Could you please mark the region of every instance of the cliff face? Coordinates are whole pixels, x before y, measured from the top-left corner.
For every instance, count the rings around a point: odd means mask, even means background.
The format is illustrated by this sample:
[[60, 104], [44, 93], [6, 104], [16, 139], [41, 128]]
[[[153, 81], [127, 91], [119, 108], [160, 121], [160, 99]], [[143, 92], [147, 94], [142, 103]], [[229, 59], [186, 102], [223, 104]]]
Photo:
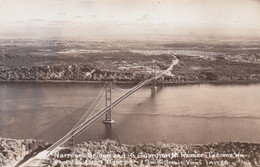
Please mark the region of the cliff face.
[[[156, 144], [141, 144], [131, 145], [123, 144], [119, 141], [107, 140], [103, 140], [99, 141], [91, 141], [80, 144], [73, 148], [68, 148], [64, 147], [41, 162], [44, 165], [56, 167], [67, 166], [141, 166], [145, 165], [152, 166], [188, 166], [193, 167], [197, 166], [206, 167], [221, 167], [225, 166], [232, 167], [256, 167], [260, 165], [260, 144], [256, 143], [234, 142], [230, 142], [210, 144], [201, 145], [187, 144], [158, 143]], [[35, 151], [40, 148], [42, 150], [46, 145], [41, 141], [32, 139], [22, 140], [9, 139], [5, 138], [0, 138], [0, 166], [14, 166], [27, 156], [31, 157]]]
[[8, 166], [12, 167], [22, 160], [23, 160], [26, 155], [32, 152], [40, 147], [44, 147], [45, 144], [42, 141], [33, 139], [21, 140], [12, 139], [4, 138], [0, 138], [0, 166], [6, 167]]
[[197, 166], [204, 167], [221, 167], [225, 166], [234, 167], [257, 167], [260, 163], [260, 144], [236, 142], [221, 143], [201, 145], [171, 144], [162, 143], [154, 144], [145, 144], [127, 145], [116, 141], [107, 140], [103, 141], [94, 141], [81, 144], [74, 148], [64, 148], [50, 157], [49, 159], [45, 161], [46, 165], [55, 166], [55, 167], [62, 166], [110, 166], [174, 166], [182, 167], [186, 166], [193, 167]]

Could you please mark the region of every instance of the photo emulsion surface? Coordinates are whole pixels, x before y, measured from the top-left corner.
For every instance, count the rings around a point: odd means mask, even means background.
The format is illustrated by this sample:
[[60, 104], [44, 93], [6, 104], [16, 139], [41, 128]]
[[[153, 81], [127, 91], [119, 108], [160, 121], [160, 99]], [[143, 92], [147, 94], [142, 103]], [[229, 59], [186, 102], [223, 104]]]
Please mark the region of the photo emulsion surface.
[[102, 166], [133, 167], [167, 166], [172, 167], [260, 167], [260, 0], [254, 0], [0, 0], [0, 167], [98, 167]]

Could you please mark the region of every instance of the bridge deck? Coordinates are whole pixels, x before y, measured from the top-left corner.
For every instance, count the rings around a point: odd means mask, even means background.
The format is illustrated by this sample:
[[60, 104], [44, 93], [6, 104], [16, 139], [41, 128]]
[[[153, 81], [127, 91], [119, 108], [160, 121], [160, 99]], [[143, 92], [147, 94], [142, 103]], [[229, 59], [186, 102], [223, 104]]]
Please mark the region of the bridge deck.
[[174, 58], [169, 68], [161, 73], [151, 78], [146, 80], [132, 88], [123, 95], [111, 103], [111, 105], [106, 107], [102, 109], [96, 113], [79, 125], [75, 127], [68, 133], [63, 137], [56, 142], [50, 147], [46, 150], [45, 150], [34, 157], [33, 157], [20, 166], [23, 167], [36, 166], [40, 166], [39, 163], [40, 163], [40, 159], [44, 157], [47, 157], [54, 152], [58, 147], [66, 142], [73, 136], [77, 136], [77, 135], [88, 127], [112, 108], [114, 107], [125, 99], [132, 94], [143, 87], [144, 86], [152, 82], [153, 81], [158, 79], [168, 72], [177, 64], [179, 60], [174, 56], [173, 55]]

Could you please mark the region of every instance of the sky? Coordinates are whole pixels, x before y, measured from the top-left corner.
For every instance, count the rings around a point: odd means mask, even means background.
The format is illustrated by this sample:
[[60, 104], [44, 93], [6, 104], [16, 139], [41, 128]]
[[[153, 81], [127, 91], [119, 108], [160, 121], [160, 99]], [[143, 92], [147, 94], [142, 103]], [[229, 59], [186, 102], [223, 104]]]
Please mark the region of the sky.
[[234, 37], [260, 38], [260, 0], [0, 0], [0, 37], [16, 37], [33, 38], [56, 37], [62, 38], [79, 37], [83, 38], [99, 36], [124, 36], [133, 37], [136, 35], [159, 35], [190, 36], [199, 37], [203, 36], [216, 38], [225, 36]]

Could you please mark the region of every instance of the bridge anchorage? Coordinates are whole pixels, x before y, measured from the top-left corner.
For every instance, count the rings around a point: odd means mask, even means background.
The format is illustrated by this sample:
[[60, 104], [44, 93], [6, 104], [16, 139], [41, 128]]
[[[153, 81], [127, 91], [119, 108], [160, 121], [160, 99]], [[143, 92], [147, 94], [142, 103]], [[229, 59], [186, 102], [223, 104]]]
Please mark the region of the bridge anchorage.
[[109, 83], [109, 84], [106, 88], [105, 102], [106, 108], [108, 108], [110, 109], [106, 112], [105, 119], [103, 122], [105, 124], [112, 124], [116, 122], [113, 120], [112, 119], [112, 113], [111, 115], [112, 107], [111, 105], [112, 101], [112, 83]]

